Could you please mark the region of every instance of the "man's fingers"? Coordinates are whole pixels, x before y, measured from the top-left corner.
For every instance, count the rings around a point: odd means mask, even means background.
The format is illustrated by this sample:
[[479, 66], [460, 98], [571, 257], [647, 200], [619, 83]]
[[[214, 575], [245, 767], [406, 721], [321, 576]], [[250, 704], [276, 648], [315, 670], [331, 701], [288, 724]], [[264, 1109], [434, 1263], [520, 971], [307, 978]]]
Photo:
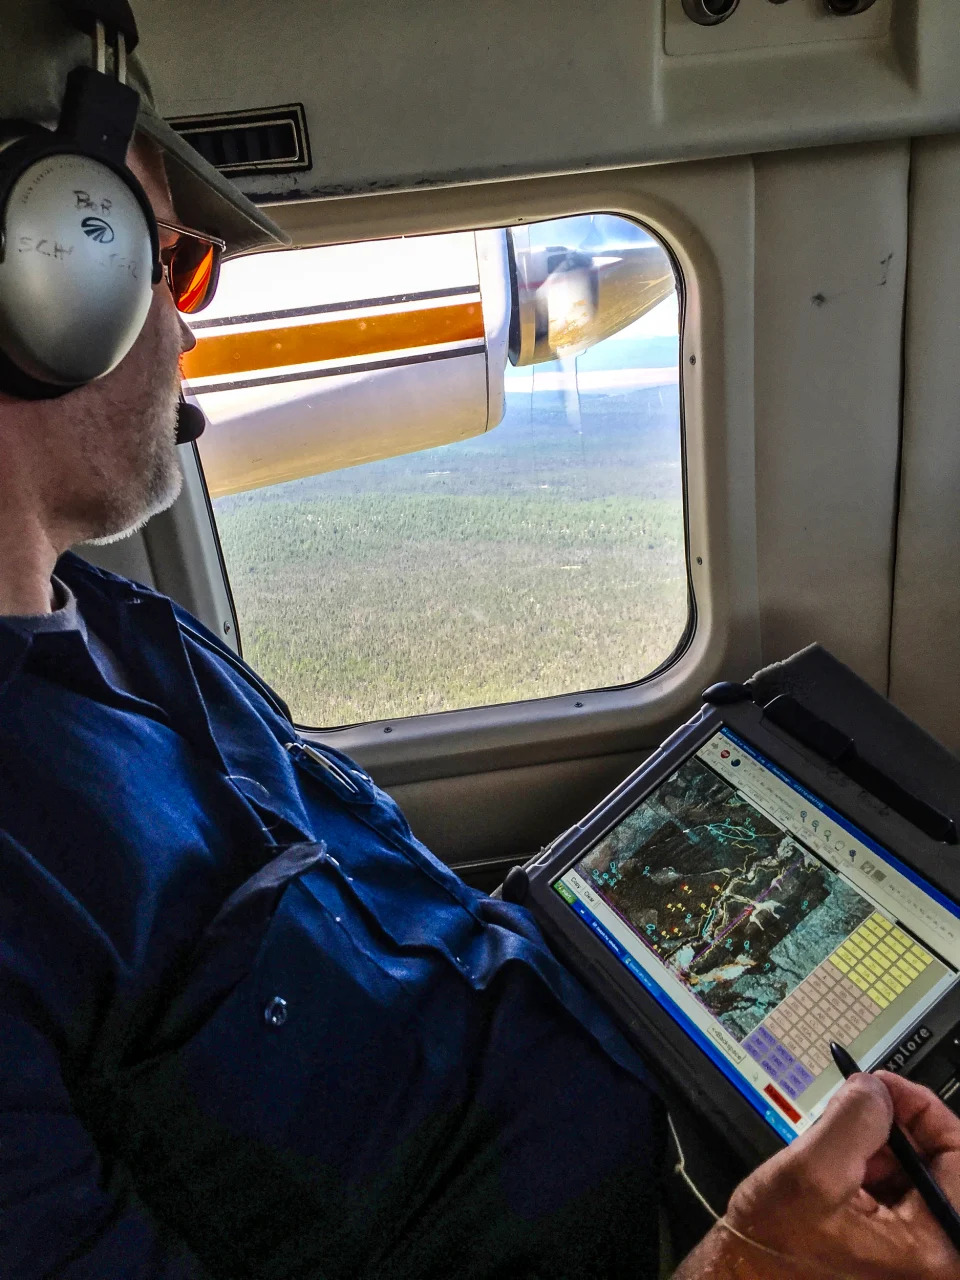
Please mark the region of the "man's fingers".
[[888, 1147], [885, 1147], [869, 1160], [865, 1171], [864, 1186], [877, 1199], [887, 1203], [891, 1203], [891, 1198], [898, 1189], [902, 1193], [904, 1185], [909, 1186], [909, 1181], [903, 1171], [902, 1167]]
[[915, 1144], [929, 1159], [948, 1152], [960, 1153], [960, 1121], [940, 1099], [926, 1088], [888, 1072], [877, 1072], [875, 1078], [883, 1083], [892, 1100], [898, 1124], [909, 1134]]
[[891, 1095], [879, 1079], [858, 1073], [849, 1079], [832, 1100], [819, 1122], [779, 1157], [806, 1194], [816, 1195], [825, 1208], [840, 1207], [859, 1191], [864, 1183], [871, 1160], [886, 1143], [894, 1113]]

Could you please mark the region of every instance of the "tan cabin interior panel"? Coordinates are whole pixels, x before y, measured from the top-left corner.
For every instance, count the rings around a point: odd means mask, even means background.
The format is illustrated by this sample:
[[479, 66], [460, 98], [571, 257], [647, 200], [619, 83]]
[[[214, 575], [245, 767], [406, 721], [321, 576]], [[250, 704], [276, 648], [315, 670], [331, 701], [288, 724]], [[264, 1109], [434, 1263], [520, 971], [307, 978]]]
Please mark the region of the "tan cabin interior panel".
[[155, 588], [157, 586], [156, 579], [147, 549], [146, 539], [143, 530], [116, 542], [100, 546], [83, 545], [77, 549], [87, 560], [108, 571]]
[[[303, 245], [484, 226], [597, 209], [621, 210], [643, 218], [664, 236], [685, 272], [686, 316], [682, 347], [690, 566], [698, 616], [692, 645], [671, 670], [641, 686], [595, 695], [523, 703], [329, 732], [322, 737], [361, 759], [402, 802], [419, 836], [454, 864], [500, 868], [529, 853], [592, 805], [696, 705], [700, 690], [819, 639], [951, 747], [960, 748], [960, 598], [956, 568], [960, 557], [960, 388], [956, 312], [960, 286], [960, 29], [954, 0], [879, 0], [865, 22], [824, 16], [821, 0], [741, 0], [742, 24], [690, 31], [676, 19], [680, 0], [495, 4], [292, 3], [264, 40], [264, 10], [252, 0], [212, 0], [201, 10], [174, 0], [141, 19], [162, 107], [172, 115], [303, 101], [311, 134], [314, 168], [295, 177], [242, 179]], [[232, 644], [236, 626], [194, 454], [184, 449], [187, 489], [174, 510], [119, 546], [89, 549], [90, 558], [171, 592]]]
[[960, 291], [960, 139], [953, 137], [921, 140], [913, 146], [908, 306], [905, 342], [906, 368], [903, 426], [903, 448], [889, 695], [909, 714], [954, 751], [960, 751], [960, 439], [960, 327], [956, 313]]
[[763, 659], [771, 662], [816, 639], [881, 690], [886, 690], [898, 490], [902, 331], [906, 266], [910, 148], [906, 142], [759, 157], [756, 161], [756, 293], [755, 334], [758, 567]]

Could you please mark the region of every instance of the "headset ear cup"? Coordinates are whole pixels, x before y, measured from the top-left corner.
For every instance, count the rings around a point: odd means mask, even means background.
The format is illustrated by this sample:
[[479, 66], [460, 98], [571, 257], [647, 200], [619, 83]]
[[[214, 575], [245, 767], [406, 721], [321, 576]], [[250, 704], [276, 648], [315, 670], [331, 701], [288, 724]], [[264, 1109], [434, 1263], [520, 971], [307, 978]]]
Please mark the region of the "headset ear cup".
[[30, 377], [0, 348], [0, 392], [16, 397], [17, 399], [34, 401], [52, 399], [66, 394], [74, 388], [55, 385]]
[[66, 147], [44, 130], [45, 140], [29, 136], [0, 154], [0, 164], [9, 175], [0, 192], [5, 251], [0, 266], [0, 353], [28, 380], [20, 385], [47, 386], [53, 395], [96, 379], [111, 371], [128, 352], [140, 334], [150, 308], [155, 265], [158, 257], [156, 226], [148, 200], [132, 174]]
[[49, 140], [52, 131], [34, 121], [23, 119], [5, 119], [0, 122], [0, 149], [10, 143], [19, 141], [24, 138], [43, 139]]

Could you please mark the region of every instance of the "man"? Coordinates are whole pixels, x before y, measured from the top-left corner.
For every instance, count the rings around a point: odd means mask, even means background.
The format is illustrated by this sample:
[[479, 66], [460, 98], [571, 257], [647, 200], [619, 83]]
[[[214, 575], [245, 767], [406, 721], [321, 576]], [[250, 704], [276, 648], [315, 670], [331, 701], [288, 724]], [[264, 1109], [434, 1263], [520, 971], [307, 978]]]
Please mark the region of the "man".
[[[353, 763], [333, 751], [307, 753], [278, 700], [194, 621], [157, 594], [85, 566], [68, 547], [120, 535], [171, 503], [180, 485], [175, 445], [179, 355], [192, 341], [162, 280], [137, 344], [111, 374], [52, 401], [0, 393], [0, 998], [0, 1277], [197, 1279], [203, 1277], [645, 1277], [657, 1274], [657, 1193], [664, 1143], [663, 1115], [641, 1060], [545, 945], [526, 912], [471, 891], [416, 842], [396, 808]], [[721, 1224], [680, 1270], [684, 1278], [805, 1274], [937, 1276], [958, 1275], [957, 1260], [916, 1198], [899, 1184], [883, 1144], [894, 1108], [960, 1200], [960, 1125], [936, 1099], [893, 1078], [849, 1084], [820, 1126], [743, 1184]], [[88, 56], [53, 2], [7, 3], [3, 28], [20, 73], [5, 80], [7, 117], [55, 120], [65, 72]], [[234, 238], [269, 225], [178, 143], [167, 138], [166, 167], [176, 166], [182, 203], [174, 210], [160, 150], [141, 134], [128, 157], [160, 220]], [[144, 108], [143, 131], [165, 136]]]

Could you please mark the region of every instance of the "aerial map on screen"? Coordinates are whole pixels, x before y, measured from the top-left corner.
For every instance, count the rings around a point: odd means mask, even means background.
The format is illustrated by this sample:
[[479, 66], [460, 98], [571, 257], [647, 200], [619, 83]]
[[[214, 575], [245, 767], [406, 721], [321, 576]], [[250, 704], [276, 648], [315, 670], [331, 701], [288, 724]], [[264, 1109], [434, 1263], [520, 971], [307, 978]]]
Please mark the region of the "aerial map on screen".
[[786, 1142], [814, 1123], [841, 1082], [829, 1046], [838, 1040], [866, 1067], [880, 1063], [928, 1010], [960, 980], [960, 913], [954, 904], [911, 873], [909, 867], [736, 734], [723, 726], [552, 882], [556, 893]]
[[693, 756], [579, 864], [579, 870], [738, 1041], [742, 1041], [873, 912], [874, 905], [750, 804], [706, 765]]

